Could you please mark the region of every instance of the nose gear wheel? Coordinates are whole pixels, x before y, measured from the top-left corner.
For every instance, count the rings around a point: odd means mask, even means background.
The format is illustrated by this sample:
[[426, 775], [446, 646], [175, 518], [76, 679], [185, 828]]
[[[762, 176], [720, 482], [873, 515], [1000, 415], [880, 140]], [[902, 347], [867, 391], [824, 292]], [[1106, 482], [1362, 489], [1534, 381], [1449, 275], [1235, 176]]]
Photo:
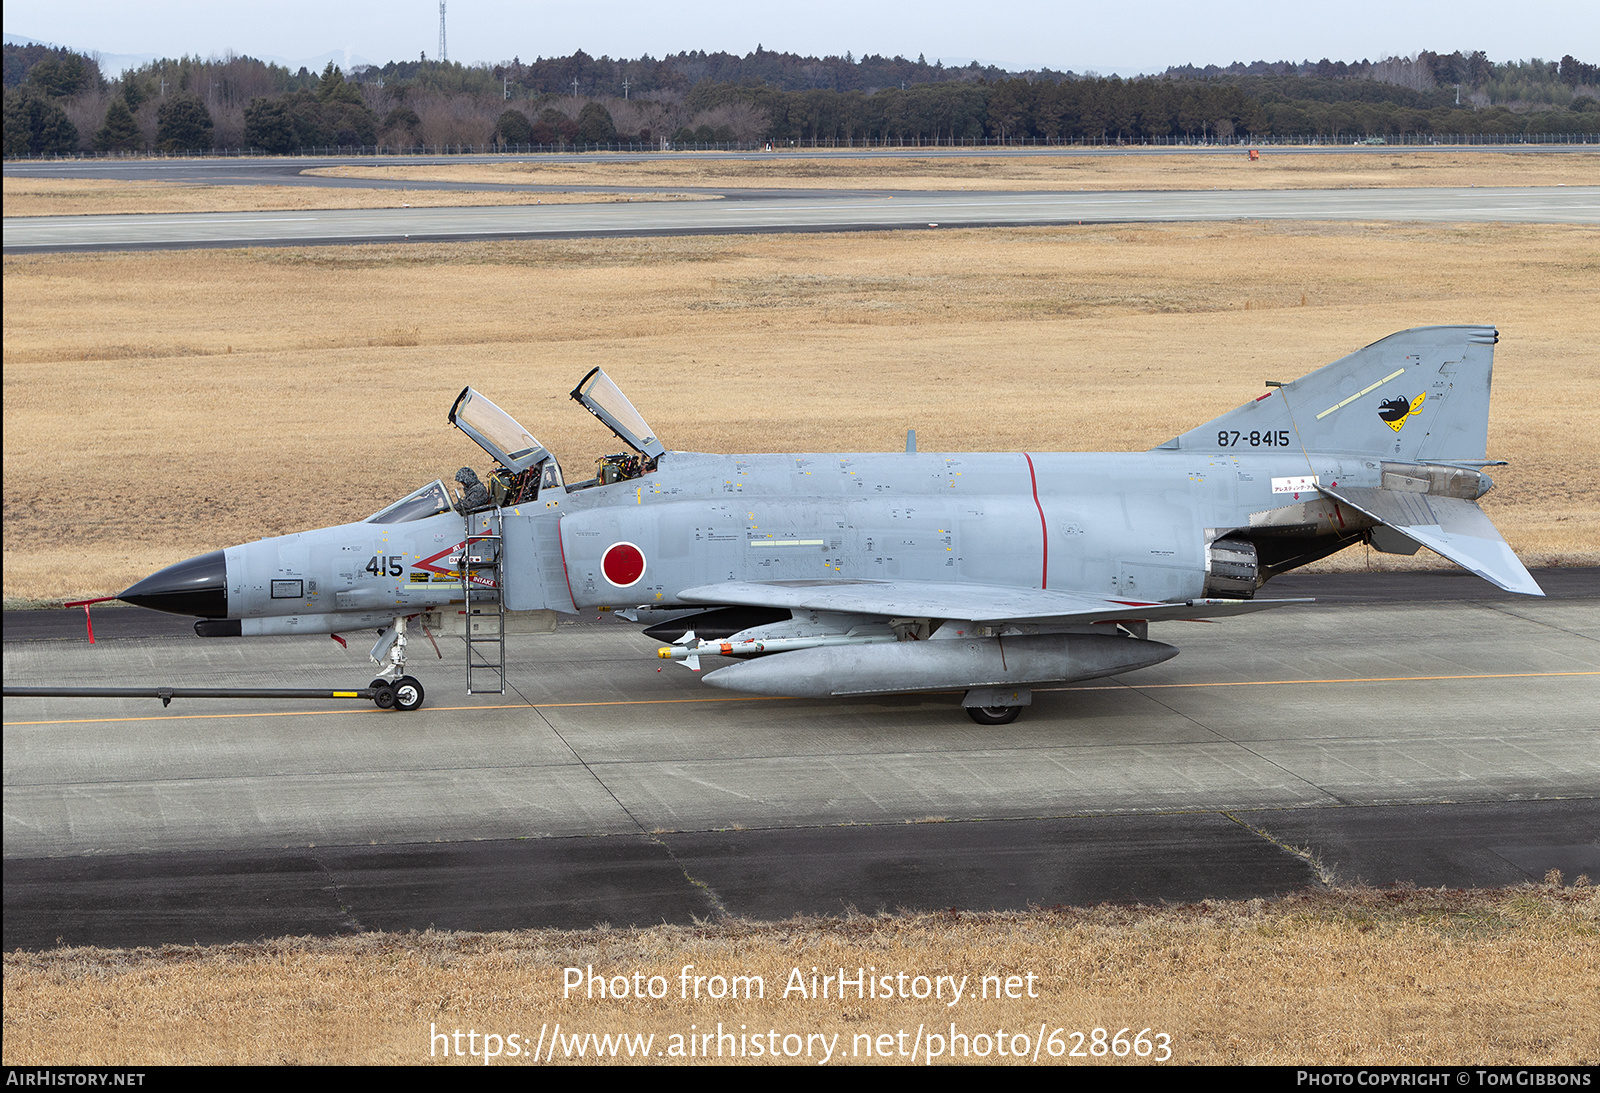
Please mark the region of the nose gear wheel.
[[402, 712], [410, 712], [419, 708], [423, 703], [425, 695], [423, 684], [413, 676], [402, 676], [393, 683], [392, 688], [394, 699], [394, 708]]

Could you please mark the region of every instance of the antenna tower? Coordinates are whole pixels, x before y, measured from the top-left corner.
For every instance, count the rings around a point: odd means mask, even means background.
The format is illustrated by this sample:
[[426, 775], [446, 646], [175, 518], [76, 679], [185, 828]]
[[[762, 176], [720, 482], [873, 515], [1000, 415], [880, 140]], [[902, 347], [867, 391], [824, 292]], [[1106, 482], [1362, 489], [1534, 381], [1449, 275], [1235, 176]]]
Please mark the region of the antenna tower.
[[446, 40], [446, 5], [445, 0], [440, 0], [439, 7], [439, 59], [441, 64], [447, 61]]

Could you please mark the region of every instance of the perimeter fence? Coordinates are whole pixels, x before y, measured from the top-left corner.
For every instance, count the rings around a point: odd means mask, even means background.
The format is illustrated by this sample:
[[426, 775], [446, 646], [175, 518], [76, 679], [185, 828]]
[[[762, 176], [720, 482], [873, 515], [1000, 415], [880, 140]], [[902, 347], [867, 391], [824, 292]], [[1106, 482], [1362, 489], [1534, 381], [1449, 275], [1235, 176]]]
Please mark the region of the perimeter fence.
[[255, 149], [205, 149], [121, 152], [79, 152], [68, 155], [33, 154], [6, 157], [5, 162], [125, 159], [272, 158], [571, 154], [717, 152], [773, 152], [860, 150], [873, 151], [988, 149], [998, 150], [1073, 149], [1127, 150], [1152, 149], [1211, 151], [1252, 148], [1285, 150], [1378, 147], [1496, 148], [1524, 146], [1600, 146], [1600, 133], [1512, 134], [1403, 134], [1368, 134], [1343, 139], [1310, 137], [1292, 138], [1201, 140], [1178, 137], [1123, 141], [1112, 138], [1091, 139], [1019, 138], [822, 138], [809, 140], [704, 142], [617, 142], [597, 144], [472, 144], [347, 146], [343, 145], [304, 147], [284, 154]]

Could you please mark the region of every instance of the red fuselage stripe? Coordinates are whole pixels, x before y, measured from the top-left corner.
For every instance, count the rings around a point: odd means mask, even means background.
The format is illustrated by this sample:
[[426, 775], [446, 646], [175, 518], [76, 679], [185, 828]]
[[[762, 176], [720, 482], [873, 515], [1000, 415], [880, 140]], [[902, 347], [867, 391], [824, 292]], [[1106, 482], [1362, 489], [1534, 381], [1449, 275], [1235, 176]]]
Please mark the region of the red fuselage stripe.
[[1039, 500], [1037, 482], [1034, 466], [1029, 453], [1024, 453], [1029, 469], [1034, 502], [1039, 514], [1041, 525], [1042, 547], [1042, 558], [1041, 589], [1048, 589], [1048, 534], [1047, 523]]
[[557, 541], [563, 570], [563, 574], [569, 594], [569, 600], [573, 603], [574, 611], [578, 611], [575, 599], [571, 589], [570, 577], [564, 551], [564, 546], [559, 530], [559, 522], [561, 518], [557, 516]]

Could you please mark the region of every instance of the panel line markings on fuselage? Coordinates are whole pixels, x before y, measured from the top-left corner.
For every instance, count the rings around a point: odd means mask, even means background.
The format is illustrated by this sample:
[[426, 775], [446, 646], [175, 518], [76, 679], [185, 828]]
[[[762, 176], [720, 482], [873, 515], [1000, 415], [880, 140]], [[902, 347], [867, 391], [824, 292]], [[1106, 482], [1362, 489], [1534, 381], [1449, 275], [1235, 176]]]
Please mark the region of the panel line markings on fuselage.
[[[1041, 693], [1101, 691], [1132, 691], [1191, 688], [1441, 681], [1600, 676], [1600, 670], [1579, 671], [1329, 679], [1238, 681], [1151, 684], [1125, 683], [1114, 685], [1035, 687], [1034, 691]], [[432, 707], [412, 712], [421, 714], [432, 713], [520, 709], [588, 708], [661, 704], [808, 701], [790, 696], [753, 696], [744, 696], [529, 703], [450, 707]], [[182, 715], [163, 715], [4, 722], [5, 728], [66, 724], [334, 715], [372, 715], [387, 712], [375, 709], [311, 710]], [[926, 695], [959, 693], [959, 687], [948, 691], [918, 692]]]

